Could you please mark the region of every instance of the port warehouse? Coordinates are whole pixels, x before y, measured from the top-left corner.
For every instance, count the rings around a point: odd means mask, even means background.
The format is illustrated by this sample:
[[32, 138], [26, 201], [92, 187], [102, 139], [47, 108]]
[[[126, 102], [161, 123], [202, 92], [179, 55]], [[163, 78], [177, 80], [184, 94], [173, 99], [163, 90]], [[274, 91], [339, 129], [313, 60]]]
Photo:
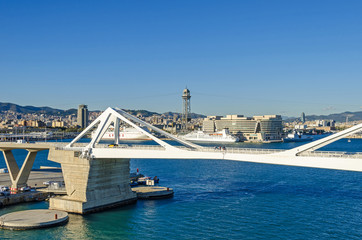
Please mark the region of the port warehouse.
[[279, 115], [267, 115], [261, 116], [245, 117], [242, 115], [227, 115], [226, 117], [218, 116], [209, 116], [206, 118], [204, 118], [203, 125], [203, 131], [208, 132], [212, 132], [219, 131], [227, 127], [231, 133], [238, 136], [245, 141], [278, 141], [282, 139], [283, 130], [282, 117]]

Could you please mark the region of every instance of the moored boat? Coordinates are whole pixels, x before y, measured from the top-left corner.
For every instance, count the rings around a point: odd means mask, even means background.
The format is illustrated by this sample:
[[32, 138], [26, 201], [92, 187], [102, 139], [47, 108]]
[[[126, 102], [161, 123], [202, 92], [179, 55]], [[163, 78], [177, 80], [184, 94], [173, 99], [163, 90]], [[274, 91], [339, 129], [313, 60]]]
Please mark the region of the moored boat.
[[195, 131], [180, 137], [186, 140], [198, 142], [214, 142], [233, 143], [239, 141], [239, 138], [232, 135], [230, 133], [228, 129], [222, 129], [224, 130], [218, 132], [208, 133], [201, 131]]
[[293, 131], [293, 132], [288, 134], [286, 138], [283, 138], [283, 142], [297, 142], [312, 141], [313, 139], [313, 137], [312, 136], [308, 136], [304, 135], [301, 133], [297, 131]]

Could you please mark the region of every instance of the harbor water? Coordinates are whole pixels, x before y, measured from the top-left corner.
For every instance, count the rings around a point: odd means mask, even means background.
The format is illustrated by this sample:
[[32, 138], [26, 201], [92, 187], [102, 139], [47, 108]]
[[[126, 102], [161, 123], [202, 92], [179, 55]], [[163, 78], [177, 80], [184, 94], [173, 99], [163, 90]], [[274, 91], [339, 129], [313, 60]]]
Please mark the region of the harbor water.
[[[149, 159], [144, 159], [131, 160], [131, 171], [138, 169], [144, 174], [150, 176], [157, 175], [160, 179], [160, 185], [173, 188], [175, 193], [174, 198], [159, 200], [139, 200], [137, 204], [83, 216], [70, 214], [69, 224], [53, 228], [27, 231], [0, 230], [0, 239], [320, 239], [362, 239], [362, 173], [332, 170], [261, 164], [221, 160], [183, 160]], [[362, 152], [362, 139], [343, 139], [320, 150], [331, 151]], [[264, 144], [238, 143], [232, 147], [283, 149], [292, 148], [304, 143], [282, 143]], [[13, 211], [48, 208], [47, 202], [38, 202], [0, 208], [0, 215]], [[41, 166], [59, 166], [47, 160], [47, 151], [39, 152], [33, 168]], [[14, 154], [21, 164], [26, 155], [26, 151], [14, 150]], [[4, 158], [0, 156], [0, 168], [5, 167]]]

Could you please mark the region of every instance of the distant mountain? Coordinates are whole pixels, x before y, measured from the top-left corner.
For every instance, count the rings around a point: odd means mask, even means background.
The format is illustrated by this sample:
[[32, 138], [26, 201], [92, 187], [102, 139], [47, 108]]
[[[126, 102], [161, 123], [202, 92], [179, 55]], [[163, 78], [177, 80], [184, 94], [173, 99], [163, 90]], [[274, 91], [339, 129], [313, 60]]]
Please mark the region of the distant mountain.
[[40, 114], [42, 113], [50, 115], [65, 115], [74, 114], [78, 111], [76, 109], [72, 109], [66, 110], [56, 109], [49, 107], [44, 107], [24, 106], [20, 106], [16, 104], [10, 103], [1, 103], [0, 101], [0, 112], [7, 111], [11, 110], [11, 111], [24, 114], [29, 113], [36, 113]]
[[[334, 120], [337, 122], [345, 122], [347, 117], [348, 117], [348, 121], [358, 121], [362, 120], [362, 111], [358, 111], [360, 112], [346, 112], [333, 114], [325, 115], [307, 115], [306, 118], [307, 121], [322, 120]], [[301, 118], [289, 118], [285, 121], [291, 122]]]
[[144, 117], [149, 117], [155, 115], [160, 115], [159, 113], [147, 111], [148, 110], [124, 110], [128, 113], [132, 115], [137, 116], [139, 114], [143, 116]]
[[[166, 116], [171, 116], [171, 117], [175, 115], [175, 114], [179, 116], [180, 118], [182, 114], [181, 113], [171, 112], [166, 112], [162, 114]], [[191, 118], [204, 118], [207, 116], [205, 115], [195, 113], [191, 113]]]
[[[64, 116], [72, 114], [77, 114], [77, 109], [71, 109], [65, 110], [57, 109], [49, 107], [43, 107], [25, 106], [21, 106], [16, 104], [10, 103], [1, 103], [0, 101], [0, 112], [8, 111], [10, 110], [17, 113], [24, 113], [22, 114], [31, 113], [43, 114], [52, 115], [57, 115]], [[145, 110], [125, 110], [129, 113], [135, 116], [136, 116], [140, 114], [145, 117], [149, 117], [155, 115], [162, 115], [158, 113]], [[207, 116], [201, 115], [202, 114], [191, 113], [191, 118], [197, 118], [199, 117], [203, 118]], [[181, 113], [167, 112], [163, 114], [167, 116], [172, 116], [176, 114], [181, 117]], [[98, 111], [93, 111], [96, 112], [100, 112]]]

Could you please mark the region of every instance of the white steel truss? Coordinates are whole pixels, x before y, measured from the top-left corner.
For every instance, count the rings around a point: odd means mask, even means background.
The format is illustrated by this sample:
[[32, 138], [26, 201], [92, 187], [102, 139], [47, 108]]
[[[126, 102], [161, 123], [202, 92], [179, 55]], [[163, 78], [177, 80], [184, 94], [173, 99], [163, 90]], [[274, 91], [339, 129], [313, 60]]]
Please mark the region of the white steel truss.
[[[72, 148], [76, 142], [77, 142], [82, 138], [91, 133], [96, 126], [96, 129], [93, 134], [90, 143], [84, 148], [88, 150], [94, 148], [98, 144], [105, 133], [112, 124], [114, 125], [114, 143], [117, 144], [119, 143], [119, 130], [122, 122], [128, 124], [140, 132], [146, 135], [166, 149], [171, 149], [175, 150], [177, 148], [158, 138], [149, 132], [145, 130], [138, 125], [144, 126], [168, 138], [176, 141], [182, 145], [188, 148], [196, 149], [200, 149], [203, 147], [179, 138], [160, 129], [137, 118], [118, 108], [114, 109], [109, 107], [95, 120], [85, 129], [73, 140], [65, 148]], [[139, 125], [135, 124], [138, 123]]]
[[[116, 109], [108, 108], [93, 122], [71, 142], [66, 146], [61, 149], [82, 151], [82, 157], [99, 158], [152, 158], [175, 159], [218, 159], [284, 165], [333, 169], [355, 171], [362, 171], [362, 154], [358, 153], [353, 155], [333, 152], [334, 153], [315, 152], [317, 149], [362, 130], [362, 124], [357, 125], [343, 131], [289, 150], [273, 150], [257, 149], [251, 150], [239, 148], [223, 150], [223, 151], [201, 146], [184, 140], [161, 130], [131, 115], [120, 109]], [[146, 135], [159, 144], [159, 146], [125, 146], [112, 148], [98, 143], [111, 124], [114, 124], [114, 143], [119, 144], [118, 133], [121, 122], [126, 123]], [[144, 126], [172, 140], [176, 141], [182, 145], [181, 147], [172, 145], [162, 140], [145, 130], [139, 126]], [[82, 147], [77, 147], [75, 143], [92, 131], [95, 127], [96, 128], [90, 142]]]

